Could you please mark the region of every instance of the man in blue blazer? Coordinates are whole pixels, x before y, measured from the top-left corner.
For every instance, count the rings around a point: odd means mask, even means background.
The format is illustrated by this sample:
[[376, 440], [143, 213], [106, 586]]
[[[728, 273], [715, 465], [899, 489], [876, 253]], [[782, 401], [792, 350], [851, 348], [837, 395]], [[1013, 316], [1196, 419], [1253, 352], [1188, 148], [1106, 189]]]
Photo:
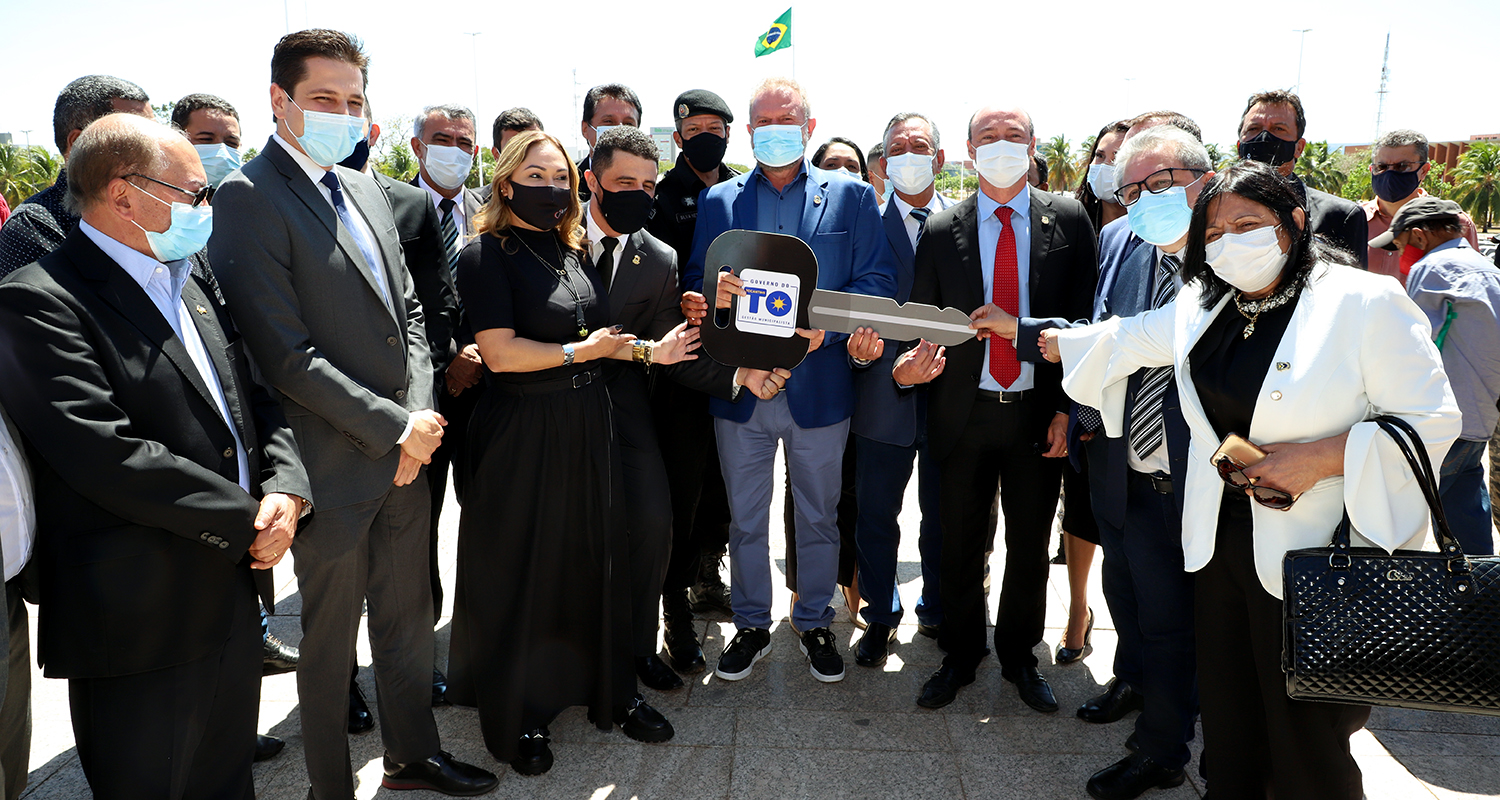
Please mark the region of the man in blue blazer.
[[[896, 585], [896, 564], [901, 532], [897, 521], [915, 460], [918, 466], [922, 589], [916, 612], [919, 633], [936, 638], [942, 619], [940, 592], [941, 530], [939, 519], [938, 468], [927, 447], [926, 390], [900, 391], [891, 377], [898, 348], [884, 346], [873, 332], [852, 336], [849, 350], [854, 361], [856, 402], [851, 424], [858, 439], [855, 456], [858, 509], [856, 536], [861, 592], [868, 603], [860, 612], [869, 627], [856, 646], [855, 659], [860, 666], [882, 667], [903, 613]], [[885, 236], [897, 262], [897, 303], [908, 302], [915, 275], [915, 251], [930, 215], [954, 204], [935, 191], [934, 179], [945, 163], [937, 125], [920, 114], [900, 113], [888, 122], [883, 136], [884, 154], [880, 160], [895, 190], [882, 215]]]
[[[841, 486], [841, 464], [854, 402], [853, 375], [845, 348], [846, 335], [798, 329], [808, 340], [808, 355], [785, 382], [785, 391], [766, 401], [743, 397], [737, 404], [714, 397], [710, 404], [731, 511], [730, 539], [732, 604], [738, 633], [722, 654], [715, 673], [725, 680], [741, 680], [771, 648], [771, 579], [768, 542], [769, 510], [778, 442], [786, 446], [797, 513], [798, 599], [791, 616], [815, 678], [826, 683], [841, 680], [845, 669], [829, 627], [834, 615], [830, 605], [836, 581], [839, 536], [835, 521]], [[743, 229], [796, 235], [810, 246], [818, 259], [818, 288], [890, 297], [896, 292], [896, 265], [883, 233], [873, 189], [861, 182], [809, 165], [804, 148], [816, 124], [801, 87], [792, 80], [773, 78], [762, 83], [751, 96], [749, 127], [758, 166], [749, 173], [712, 186], [700, 195], [698, 223], [685, 279], [684, 311], [701, 320], [708, 308], [700, 293], [708, 245], [726, 230]], [[733, 289], [721, 280], [715, 307], [728, 308]]]

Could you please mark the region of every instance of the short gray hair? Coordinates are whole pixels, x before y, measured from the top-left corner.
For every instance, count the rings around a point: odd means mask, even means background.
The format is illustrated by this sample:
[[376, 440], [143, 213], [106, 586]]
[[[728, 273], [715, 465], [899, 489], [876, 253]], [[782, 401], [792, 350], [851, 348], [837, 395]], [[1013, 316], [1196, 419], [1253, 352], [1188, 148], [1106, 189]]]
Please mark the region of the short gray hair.
[[1115, 157], [1117, 175], [1122, 175], [1128, 170], [1129, 162], [1138, 156], [1151, 153], [1161, 153], [1178, 161], [1183, 168], [1210, 170], [1214, 168], [1207, 149], [1187, 131], [1173, 125], [1159, 125], [1147, 129], [1126, 141], [1120, 148]]
[[425, 107], [422, 112], [414, 121], [414, 134], [417, 139], [421, 140], [423, 136], [423, 131], [426, 121], [432, 114], [437, 113], [450, 120], [457, 121], [469, 121], [471, 125], [475, 123], [475, 118], [473, 114], [467, 107], [458, 104], [448, 103], [450, 104], [433, 105]]
[[66, 204], [74, 213], [81, 215], [97, 202], [114, 179], [133, 174], [161, 173], [165, 168], [167, 159], [162, 144], [163, 138], [180, 136], [161, 123], [132, 114], [114, 113], [100, 118], [86, 127], [74, 143], [68, 160], [68, 180]]
[[940, 133], [936, 124], [930, 118], [923, 114], [914, 112], [901, 112], [892, 117], [885, 127], [881, 143], [882, 148], [888, 145], [889, 134], [896, 126], [912, 119], [918, 119], [925, 123], [929, 130], [933, 140], [933, 147], [935, 151], [941, 149]]
[[1412, 129], [1401, 129], [1386, 133], [1377, 140], [1373, 146], [1374, 151], [1384, 148], [1396, 148], [1408, 146], [1414, 146], [1421, 161], [1427, 161], [1429, 152], [1429, 144], [1427, 138], [1422, 134]]

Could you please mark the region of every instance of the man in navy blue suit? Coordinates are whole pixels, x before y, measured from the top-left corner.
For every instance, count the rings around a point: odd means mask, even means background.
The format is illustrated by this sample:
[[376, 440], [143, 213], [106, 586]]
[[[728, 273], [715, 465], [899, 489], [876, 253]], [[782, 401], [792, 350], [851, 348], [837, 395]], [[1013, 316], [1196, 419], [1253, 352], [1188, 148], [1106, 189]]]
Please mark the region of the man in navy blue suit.
[[[1136, 797], [1151, 787], [1180, 784], [1197, 713], [1192, 578], [1185, 572], [1181, 539], [1182, 498], [1179, 480], [1186, 472], [1189, 435], [1170, 370], [1142, 369], [1128, 379], [1123, 435], [1117, 439], [1104, 436], [1098, 411], [1074, 405], [1069, 427], [1070, 453], [1083, 450], [1089, 462], [1091, 497], [1104, 548], [1103, 589], [1120, 639], [1114, 662], [1115, 676], [1104, 693], [1080, 706], [1077, 716], [1091, 723], [1110, 723], [1141, 707], [1132, 739], [1134, 753], [1092, 776], [1087, 787], [1094, 798]], [[1092, 321], [1135, 315], [1170, 302], [1181, 282], [1178, 261], [1187, 241], [1186, 215], [1177, 226], [1143, 225], [1138, 233], [1131, 223], [1154, 202], [1140, 187], [1186, 186], [1181, 202], [1190, 208], [1213, 171], [1206, 149], [1188, 133], [1165, 124], [1138, 133], [1132, 128], [1116, 157], [1117, 176], [1130, 215], [1102, 228], [1100, 242], [1100, 273]], [[1040, 329], [1072, 326], [1067, 320], [1022, 318], [1015, 333], [1016, 351], [1021, 360], [1042, 361], [1036, 347]]]
[[[903, 612], [895, 583], [900, 532], [897, 520], [915, 460], [918, 471], [920, 512], [919, 544], [923, 582], [916, 612], [919, 633], [936, 638], [942, 619], [940, 592], [941, 529], [939, 519], [938, 468], [927, 447], [926, 390], [900, 391], [891, 377], [898, 348], [887, 348], [874, 330], [852, 335], [849, 350], [855, 366], [856, 404], [851, 426], [859, 440], [856, 450], [857, 521], [856, 536], [861, 591], [868, 603], [860, 612], [869, 626], [856, 647], [855, 660], [860, 666], [882, 667]], [[885, 236], [897, 262], [897, 303], [907, 303], [914, 283], [915, 250], [931, 214], [950, 207], [953, 202], [935, 192], [935, 176], [943, 167], [944, 155], [937, 125], [919, 113], [896, 114], [886, 125], [880, 162], [894, 191], [882, 214]]]
[[[720, 658], [715, 674], [726, 680], [741, 680], [771, 648], [771, 579], [768, 542], [769, 512], [778, 442], [786, 447], [797, 515], [798, 599], [791, 614], [815, 678], [823, 682], [841, 681], [845, 670], [829, 626], [835, 614], [830, 605], [836, 583], [839, 536], [835, 521], [841, 486], [841, 464], [854, 404], [853, 376], [845, 346], [846, 335], [797, 329], [808, 341], [808, 355], [785, 382], [785, 391], [766, 401], [743, 397], [737, 404], [715, 398], [710, 405], [731, 512], [730, 540], [732, 604], [737, 633]], [[796, 235], [813, 249], [818, 261], [818, 288], [890, 297], [896, 293], [896, 266], [882, 229], [874, 191], [865, 183], [811, 166], [805, 158], [806, 144], [815, 127], [805, 92], [792, 80], [773, 78], [762, 83], [751, 96], [749, 125], [757, 167], [746, 174], [714, 185], [700, 194], [698, 223], [684, 281], [684, 311], [698, 320], [708, 313], [701, 292], [706, 251], [717, 236], [733, 228]], [[729, 308], [732, 293], [744, 294], [732, 277], [720, 280], [716, 308]]]

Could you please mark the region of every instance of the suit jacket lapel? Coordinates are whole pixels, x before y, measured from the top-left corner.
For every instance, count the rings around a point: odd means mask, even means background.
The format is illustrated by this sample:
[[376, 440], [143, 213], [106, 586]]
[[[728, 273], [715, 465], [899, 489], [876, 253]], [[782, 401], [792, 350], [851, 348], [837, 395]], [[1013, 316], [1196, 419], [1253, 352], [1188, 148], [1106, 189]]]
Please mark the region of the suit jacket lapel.
[[758, 222], [756, 175], [753, 171], [738, 179], [740, 189], [733, 203], [730, 229], [739, 229], [756, 230]]
[[248, 449], [252, 443], [243, 409], [240, 402], [240, 388], [237, 384], [234, 368], [227, 358], [227, 343], [220, 328], [216, 325], [212, 313], [206, 313], [211, 307], [207, 297], [198, 287], [195, 280], [191, 279], [185, 284], [183, 291], [183, 301], [192, 312], [190, 316], [198, 332], [215, 371], [225, 402], [234, 425], [239, 433], [240, 440]]
[[806, 242], [810, 242], [822, 218], [824, 211], [828, 204], [827, 187], [828, 181], [820, 169], [815, 173], [814, 168], [807, 167], [804, 190], [807, 195], [799, 228], [799, 237]]
[[951, 227], [954, 237], [960, 265], [971, 265], [963, 269], [965, 281], [969, 293], [968, 308], [976, 309], [990, 300], [984, 297], [982, 272], [983, 264], [979, 251], [977, 201], [977, 193], [960, 202], [954, 214]]
[[1030, 193], [1030, 208], [1029, 212], [1030, 232], [1030, 241], [1028, 275], [1028, 292], [1031, 298], [1033, 312], [1036, 307], [1036, 299], [1041, 291], [1043, 257], [1051, 248], [1051, 239], [1056, 228], [1056, 218], [1051, 209], [1050, 197], [1047, 193], [1034, 189]]
[[268, 144], [261, 156], [269, 158], [287, 180], [290, 189], [313, 213], [327, 228], [331, 234], [337, 234], [339, 226], [336, 214], [333, 208], [289, 153], [273, 139]]
[[[360, 214], [370, 229], [385, 265], [384, 276], [390, 299], [387, 309], [398, 322], [404, 314], [404, 298], [400, 290], [402, 282], [395, 277], [394, 267], [401, 264], [399, 248], [394, 251], [388, 247], [386, 239], [378, 235], [380, 231], [369, 214], [364, 213], [364, 208], [375, 208], [377, 203], [385, 202], [383, 198], [367, 194], [363, 185], [357, 181], [340, 181], [344, 196], [352, 214]], [[380, 288], [374, 276], [372, 266], [366, 263], [351, 232], [339, 227], [338, 238], [340, 246], [355, 263], [361, 266], [361, 273], [376, 294], [377, 299], [381, 298]]]
[[[898, 295], [902, 294], [901, 290], [905, 288], [907, 295], [914, 282], [914, 253], [904, 219], [894, 199], [887, 201], [885, 211], [882, 216], [885, 232], [897, 259], [898, 269]], [[905, 299], [898, 296], [898, 300]]]
[[639, 243], [644, 233], [637, 231], [624, 239], [621, 245], [619, 264], [610, 282], [609, 297], [611, 313], [616, 315], [623, 306], [626, 298], [630, 297], [641, 271], [638, 265], [632, 263], [632, 259], [639, 258]]
[[476, 217], [483, 205], [476, 191], [465, 187], [462, 192], [464, 215], [465, 231], [463, 231], [463, 237], [460, 242], [460, 246], [467, 243], [468, 239], [474, 235]]
[[1218, 438], [1208, 421], [1200, 399], [1194, 385], [1188, 357], [1193, 347], [1205, 332], [1211, 323], [1230, 301], [1230, 292], [1210, 309], [1203, 309], [1201, 303], [1201, 282], [1195, 281], [1183, 286], [1175, 301], [1176, 305], [1174, 343], [1176, 351], [1174, 361], [1178, 378], [1184, 390], [1180, 394], [1182, 410], [1189, 425], [1197, 428], [1196, 433], [1206, 439], [1213, 440]]
[[1115, 285], [1111, 290], [1111, 294], [1115, 299], [1115, 313], [1121, 316], [1131, 316], [1148, 310], [1151, 301], [1154, 276], [1155, 247], [1142, 241], [1126, 258], [1115, 278]]

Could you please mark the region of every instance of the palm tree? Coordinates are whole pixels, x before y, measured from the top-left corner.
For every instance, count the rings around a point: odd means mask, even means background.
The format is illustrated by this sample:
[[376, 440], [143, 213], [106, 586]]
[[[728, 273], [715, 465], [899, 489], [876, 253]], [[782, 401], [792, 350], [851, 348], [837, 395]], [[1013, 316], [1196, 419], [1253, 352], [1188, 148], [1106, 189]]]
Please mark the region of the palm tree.
[[0, 145], [0, 192], [7, 204], [13, 208], [34, 194], [51, 185], [56, 179], [62, 162], [41, 146]]
[[1239, 160], [1235, 149], [1231, 148], [1226, 156], [1225, 150], [1218, 145], [1210, 142], [1204, 145], [1208, 153], [1211, 163], [1216, 171], [1221, 171]]
[[1500, 146], [1488, 143], [1476, 143], [1469, 148], [1460, 159], [1452, 175], [1453, 197], [1473, 219], [1482, 221], [1486, 230], [1500, 214]]
[[1087, 174], [1088, 169], [1092, 162], [1093, 152], [1096, 140], [1096, 135], [1090, 135], [1083, 140], [1079, 145], [1077, 151], [1077, 158], [1074, 164], [1078, 170], [1078, 174], [1082, 176]]
[[1040, 149], [1040, 154], [1048, 167], [1048, 184], [1060, 191], [1071, 190], [1077, 182], [1079, 172], [1071, 153], [1071, 146], [1063, 135], [1057, 135], [1045, 143]]
[[1343, 172], [1334, 154], [1330, 153], [1327, 141], [1311, 142], [1307, 144], [1302, 155], [1295, 164], [1294, 171], [1308, 187], [1338, 195], [1348, 177], [1347, 173]]

